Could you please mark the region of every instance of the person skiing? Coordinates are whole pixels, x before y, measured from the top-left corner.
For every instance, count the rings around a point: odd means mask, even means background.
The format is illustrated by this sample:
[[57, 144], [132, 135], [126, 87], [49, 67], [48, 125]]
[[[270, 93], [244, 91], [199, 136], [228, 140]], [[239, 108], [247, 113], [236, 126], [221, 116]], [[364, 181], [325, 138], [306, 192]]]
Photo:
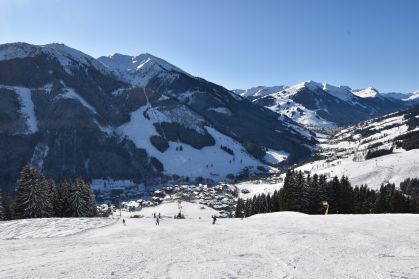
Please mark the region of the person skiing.
[[213, 222], [212, 224], [215, 224], [217, 219], [218, 218], [214, 215], [212, 216]]
[[158, 227], [160, 219], [158, 215], [156, 218], [156, 224]]
[[160, 211], [158, 214], [158, 218], [161, 218]]
[[123, 221], [123, 225], [126, 225], [126, 222], [124, 218], [123, 217], [122, 223]]

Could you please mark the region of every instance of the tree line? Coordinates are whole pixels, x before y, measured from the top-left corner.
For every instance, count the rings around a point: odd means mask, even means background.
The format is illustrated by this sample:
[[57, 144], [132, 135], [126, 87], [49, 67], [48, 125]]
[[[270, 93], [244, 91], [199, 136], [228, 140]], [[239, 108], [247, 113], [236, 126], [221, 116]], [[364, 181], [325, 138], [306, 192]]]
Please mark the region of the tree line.
[[395, 184], [382, 184], [379, 190], [370, 189], [365, 185], [357, 186], [353, 187], [347, 177], [343, 176], [340, 179], [336, 176], [328, 182], [325, 175], [305, 175], [300, 171], [288, 170], [286, 174], [283, 187], [279, 191], [275, 190], [273, 194], [262, 194], [254, 196], [250, 199], [238, 199], [235, 212], [235, 217], [247, 217], [255, 214], [282, 211], [295, 211], [310, 214], [324, 214], [325, 210], [324, 201], [328, 202], [330, 214], [398, 213], [419, 213], [419, 179], [407, 179], [400, 184], [400, 188], [396, 188]]
[[29, 218], [73, 217], [93, 217], [97, 215], [95, 197], [91, 185], [85, 182], [81, 177], [71, 181], [65, 181], [57, 184], [54, 180], [46, 177], [38, 170], [30, 165], [26, 165], [22, 170], [16, 186], [16, 194], [13, 200], [8, 194], [0, 193], [0, 220], [22, 219]]

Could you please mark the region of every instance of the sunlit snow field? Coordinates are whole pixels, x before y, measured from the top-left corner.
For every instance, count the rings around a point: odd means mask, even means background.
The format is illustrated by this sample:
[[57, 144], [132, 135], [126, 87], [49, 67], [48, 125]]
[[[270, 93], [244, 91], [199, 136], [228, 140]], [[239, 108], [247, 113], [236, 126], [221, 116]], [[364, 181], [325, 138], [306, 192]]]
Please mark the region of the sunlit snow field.
[[[145, 218], [130, 220], [128, 212], [122, 212], [128, 223], [124, 227], [122, 220], [102, 219], [80, 219], [78, 223], [70, 219], [46, 219], [3, 222], [0, 226], [0, 248], [3, 255], [0, 259], [0, 278], [419, 278], [419, 218], [414, 215], [345, 215], [311, 216], [290, 212], [275, 213], [254, 216], [246, 219], [218, 219], [215, 225], [211, 224], [212, 208], [203, 209], [197, 204], [182, 203], [182, 209], [187, 218], [183, 220], [168, 218], [178, 212], [177, 202], [147, 209], [142, 212]], [[152, 216], [154, 212], [163, 214], [160, 226], [156, 226]], [[39, 230], [44, 226], [49, 228], [42, 236]]]

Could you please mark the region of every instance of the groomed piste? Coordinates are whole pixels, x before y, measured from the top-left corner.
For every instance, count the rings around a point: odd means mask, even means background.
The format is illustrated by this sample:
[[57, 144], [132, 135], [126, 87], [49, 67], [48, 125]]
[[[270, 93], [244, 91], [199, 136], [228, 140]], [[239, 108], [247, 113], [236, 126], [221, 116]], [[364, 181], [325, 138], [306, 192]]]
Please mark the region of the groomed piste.
[[[413, 278], [419, 278], [419, 217], [408, 214], [310, 216], [292, 212], [284, 212], [258, 215], [243, 219], [218, 219], [214, 226], [211, 217], [216, 211], [193, 203], [181, 203], [186, 219], [172, 219], [179, 209], [177, 203], [166, 203], [157, 207], [142, 209], [143, 218], [129, 218], [129, 212], [122, 212], [121, 218], [101, 219], [94, 218], [78, 219], [40, 219], [9, 221], [0, 223], [0, 246], [3, 256], [1, 260], [0, 278]], [[161, 213], [160, 225], [156, 227], [153, 213]], [[122, 224], [122, 217], [126, 220], [126, 226]]]

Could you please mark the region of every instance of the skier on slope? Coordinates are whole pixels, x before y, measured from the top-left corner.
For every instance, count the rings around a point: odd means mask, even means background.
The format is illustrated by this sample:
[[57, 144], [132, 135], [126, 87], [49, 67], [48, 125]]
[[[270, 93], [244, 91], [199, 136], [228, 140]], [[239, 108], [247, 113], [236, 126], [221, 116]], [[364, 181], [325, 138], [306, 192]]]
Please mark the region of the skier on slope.
[[158, 215], [156, 218], [156, 224], [158, 227], [160, 219], [160, 218]]
[[124, 218], [123, 217], [122, 223], [123, 221], [123, 225], [126, 225], [126, 222]]
[[213, 222], [212, 224], [215, 224], [217, 219], [218, 218], [214, 215], [212, 216]]

